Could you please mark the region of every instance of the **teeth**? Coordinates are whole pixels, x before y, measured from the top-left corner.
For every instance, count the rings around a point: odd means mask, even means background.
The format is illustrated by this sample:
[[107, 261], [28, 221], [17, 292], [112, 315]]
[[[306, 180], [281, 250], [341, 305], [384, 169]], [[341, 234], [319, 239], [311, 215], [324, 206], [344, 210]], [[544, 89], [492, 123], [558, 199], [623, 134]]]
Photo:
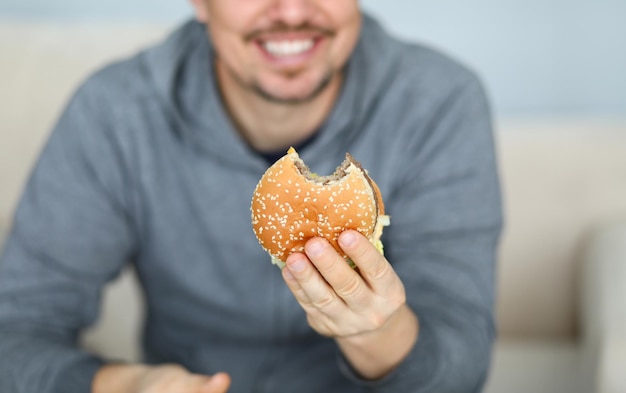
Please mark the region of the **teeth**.
[[299, 40], [297, 41], [269, 41], [264, 43], [264, 47], [270, 54], [274, 56], [281, 57], [294, 56], [302, 53], [307, 51], [312, 48], [314, 44], [313, 40]]

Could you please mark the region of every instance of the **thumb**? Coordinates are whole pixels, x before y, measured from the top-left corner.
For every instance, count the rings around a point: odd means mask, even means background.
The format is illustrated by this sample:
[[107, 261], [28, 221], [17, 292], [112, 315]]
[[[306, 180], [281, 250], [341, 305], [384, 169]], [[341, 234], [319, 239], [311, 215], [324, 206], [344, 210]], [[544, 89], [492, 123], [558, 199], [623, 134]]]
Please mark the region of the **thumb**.
[[201, 393], [226, 393], [231, 383], [231, 378], [227, 373], [221, 372], [215, 374], [205, 383], [203, 385], [201, 389]]

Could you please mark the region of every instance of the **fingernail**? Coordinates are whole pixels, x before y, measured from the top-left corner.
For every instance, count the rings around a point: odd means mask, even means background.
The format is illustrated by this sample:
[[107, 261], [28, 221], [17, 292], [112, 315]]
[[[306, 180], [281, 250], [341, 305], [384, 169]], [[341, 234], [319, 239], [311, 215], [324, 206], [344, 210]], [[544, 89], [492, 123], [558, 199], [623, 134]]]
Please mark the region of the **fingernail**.
[[324, 245], [321, 241], [317, 240], [312, 242], [311, 242], [306, 245], [306, 252], [309, 256], [314, 257], [318, 256], [322, 254], [324, 250]]
[[303, 271], [305, 267], [305, 261], [301, 258], [299, 258], [294, 261], [287, 264], [288, 268], [292, 272], [298, 273]]
[[352, 231], [348, 231], [346, 232], [345, 232], [341, 235], [339, 240], [341, 245], [346, 247], [350, 247], [355, 244], [355, 243], [357, 239], [355, 233], [351, 232]]

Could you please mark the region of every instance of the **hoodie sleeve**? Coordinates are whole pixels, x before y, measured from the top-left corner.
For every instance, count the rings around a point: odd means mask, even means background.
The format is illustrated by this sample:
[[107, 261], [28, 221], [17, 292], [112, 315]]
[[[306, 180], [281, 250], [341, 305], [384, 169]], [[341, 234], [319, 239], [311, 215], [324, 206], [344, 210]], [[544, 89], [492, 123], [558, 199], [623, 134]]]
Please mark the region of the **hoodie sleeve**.
[[372, 382], [363, 381], [344, 359], [340, 357], [340, 367], [350, 379], [376, 393], [406, 392], [433, 393], [480, 392], [487, 377], [495, 332], [494, 313], [494, 275], [497, 247], [502, 224], [501, 201], [489, 108], [479, 81], [473, 77], [450, 91], [431, 112], [427, 125], [403, 142], [404, 151], [398, 153], [398, 167], [404, 168], [395, 188], [385, 202], [392, 220], [384, 235], [385, 255], [405, 284], [408, 304], [418, 315], [420, 327], [417, 343], [408, 356], [393, 372], [380, 380]]
[[15, 215], [14, 225], [0, 260], [0, 391], [4, 393], [89, 393], [94, 374], [104, 361], [78, 348], [77, 339], [80, 331], [94, 322], [98, 314], [100, 293], [104, 285], [118, 274], [125, 262], [129, 260], [134, 246], [134, 234], [126, 213], [122, 160], [106, 124], [105, 107], [99, 104], [92, 93], [95, 83], [86, 83], [75, 96], [58, 122], [30, 177]]

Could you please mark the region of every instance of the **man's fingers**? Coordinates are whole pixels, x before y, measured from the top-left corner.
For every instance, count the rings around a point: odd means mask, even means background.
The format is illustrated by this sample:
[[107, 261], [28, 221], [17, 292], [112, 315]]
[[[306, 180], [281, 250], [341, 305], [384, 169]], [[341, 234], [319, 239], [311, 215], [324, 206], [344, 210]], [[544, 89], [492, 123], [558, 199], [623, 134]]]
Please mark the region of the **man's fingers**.
[[[185, 374], [182, 375], [183, 378], [175, 379], [171, 380], [169, 385], [166, 387], [173, 392], [184, 391], [185, 393], [198, 392], [204, 392], [203, 388], [210, 380], [210, 376], [201, 374], [190, 373], [185, 370]], [[165, 386], [161, 387], [164, 388]]]
[[288, 262], [282, 270], [282, 275], [285, 282], [298, 302], [303, 305], [309, 305], [311, 302], [307, 295], [292, 271], [289, 267], [290, 260], [299, 256], [293, 255], [288, 258]]
[[359, 269], [352, 269], [326, 239], [316, 238], [309, 240], [305, 246], [305, 253], [294, 253], [288, 257], [282, 273], [286, 283], [307, 314], [309, 324], [320, 333], [333, 336], [354, 334], [375, 329], [381, 326], [398, 307], [405, 302], [404, 288], [401, 281], [387, 261], [366, 237], [354, 231], [348, 231], [340, 236], [340, 244]]
[[296, 253], [289, 256], [286, 262], [286, 266], [283, 270], [283, 276], [287, 284], [300, 304], [307, 310], [316, 309], [331, 317], [337, 316], [345, 310], [345, 305], [311, 262], [304, 254]]
[[310, 240], [306, 245], [305, 251], [317, 269], [339, 297], [348, 304], [353, 307], [358, 307], [367, 297], [369, 290], [361, 277], [355, 270], [351, 268], [341, 256], [335, 252], [334, 248], [325, 240], [320, 238]]
[[349, 230], [342, 233], [339, 238], [339, 243], [343, 250], [352, 260], [357, 266], [361, 275], [374, 292], [380, 293], [382, 291], [387, 289], [398, 280], [396, 275], [391, 266], [384, 257], [368, 239], [356, 231]]
[[199, 393], [226, 393], [231, 383], [231, 380], [229, 375], [225, 373], [221, 372], [214, 375], [208, 381], [204, 383]]

